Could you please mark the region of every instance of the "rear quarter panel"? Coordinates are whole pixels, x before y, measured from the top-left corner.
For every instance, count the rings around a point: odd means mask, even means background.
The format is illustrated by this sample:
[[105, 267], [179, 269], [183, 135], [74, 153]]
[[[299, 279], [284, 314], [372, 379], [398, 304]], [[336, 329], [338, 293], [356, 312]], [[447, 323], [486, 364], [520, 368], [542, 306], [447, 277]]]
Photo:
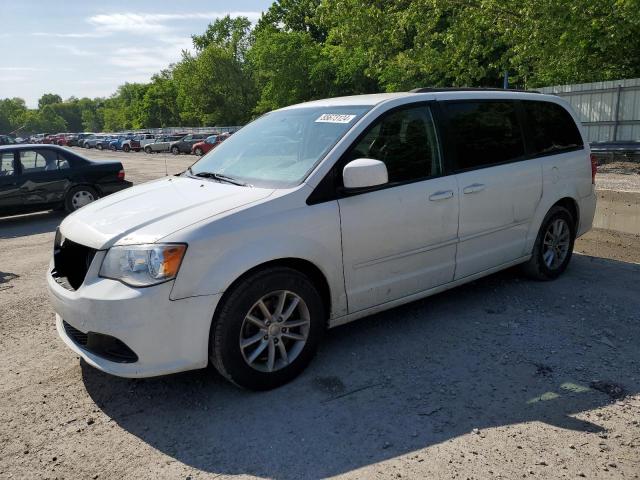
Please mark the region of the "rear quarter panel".
[[580, 132], [584, 145], [583, 149], [538, 158], [532, 161], [539, 162], [542, 168], [543, 196], [529, 229], [525, 251], [530, 253], [543, 220], [550, 208], [561, 199], [567, 197], [572, 199], [576, 202], [578, 209], [578, 236], [591, 229], [595, 207], [595, 188], [592, 183], [591, 174], [590, 147], [578, 117], [567, 102], [557, 97], [546, 97], [546, 99], [560, 105], [570, 113]]

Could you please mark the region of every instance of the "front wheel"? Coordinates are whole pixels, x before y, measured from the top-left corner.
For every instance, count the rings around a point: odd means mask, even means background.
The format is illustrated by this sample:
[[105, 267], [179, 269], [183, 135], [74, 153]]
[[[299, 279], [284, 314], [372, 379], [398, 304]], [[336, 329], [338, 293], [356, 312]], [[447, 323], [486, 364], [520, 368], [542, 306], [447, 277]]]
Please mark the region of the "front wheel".
[[174, 155], [178, 155], [180, 152], [178, 147], [176, 146], [175, 146], [171, 148], [171, 153]]
[[[131, 149], [129, 145], [125, 144], [122, 148], [125, 153], [128, 153]], [[115, 148], [114, 149], [115, 151]]]
[[228, 292], [215, 315], [210, 334], [210, 361], [222, 375], [239, 386], [254, 390], [266, 390], [280, 386], [290, 381], [304, 370], [316, 352], [325, 327], [325, 313], [322, 300], [314, 285], [306, 275], [290, 268], [276, 267], [258, 272], [247, 277]]
[[196, 148], [195, 150], [195, 154], [199, 156], [202, 156], [203, 154], [203, 152], [201, 148]]
[[566, 270], [571, 258], [575, 240], [576, 231], [575, 220], [571, 214], [565, 207], [555, 206], [550, 209], [543, 221], [534, 245], [531, 259], [522, 267], [528, 276], [540, 280], [551, 280], [556, 278]]
[[152, 153], [152, 151], [151, 147], [145, 147], [144, 149], [145, 153], [150, 154]]
[[104, 148], [102, 144], [97, 144], [96, 147], [98, 150], [103, 150], [103, 148]]

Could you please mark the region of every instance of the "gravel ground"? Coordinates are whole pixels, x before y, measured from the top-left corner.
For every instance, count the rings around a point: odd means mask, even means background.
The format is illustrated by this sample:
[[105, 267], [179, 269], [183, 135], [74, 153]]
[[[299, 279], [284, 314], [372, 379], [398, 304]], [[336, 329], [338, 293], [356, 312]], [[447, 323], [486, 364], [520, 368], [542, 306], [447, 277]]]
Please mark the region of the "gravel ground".
[[[236, 389], [210, 369], [152, 379], [128, 380], [107, 376], [84, 364], [58, 339], [46, 295], [44, 276], [55, 228], [63, 216], [46, 213], [0, 219], [0, 347], [4, 359], [0, 366], [0, 478], [224, 478], [228, 476], [302, 479], [335, 476], [346, 478], [638, 478], [640, 474], [640, 316], [640, 236], [597, 229], [576, 242], [576, 254], [566, 274], [553, 283], [524, 280], [515, 268], [429, 298], [331, 330], [310, 368], [294, 382], [274, 391], [256, 394]], [[195, 159], [189, 156], [95, 153], [89, 156], [123, 158], [128, 177], [136, 183], [163, 175], [165, 157], [169, 174], [182, 170]]]
[[627, 161], [618, 161], [599, 165], [596, 180], [597, 188], [603, 190], [609, 190], [621, 192], [631, 192], [640, 193], [640, 163]]

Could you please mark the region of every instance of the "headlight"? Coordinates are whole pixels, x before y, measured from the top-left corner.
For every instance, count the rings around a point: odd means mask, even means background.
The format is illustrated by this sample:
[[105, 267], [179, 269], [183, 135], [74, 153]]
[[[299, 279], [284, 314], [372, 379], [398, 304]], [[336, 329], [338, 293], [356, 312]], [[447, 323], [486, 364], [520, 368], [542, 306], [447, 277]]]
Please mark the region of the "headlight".
[[177, 274], [187, 247], [183, 244], [148, 244], [130, 246], [112, 247], [103, 260], [99, 275], [104, 278], [119, 280], [128, 285], [136, 287], [144, 287], [158, 284], [173, 279]]

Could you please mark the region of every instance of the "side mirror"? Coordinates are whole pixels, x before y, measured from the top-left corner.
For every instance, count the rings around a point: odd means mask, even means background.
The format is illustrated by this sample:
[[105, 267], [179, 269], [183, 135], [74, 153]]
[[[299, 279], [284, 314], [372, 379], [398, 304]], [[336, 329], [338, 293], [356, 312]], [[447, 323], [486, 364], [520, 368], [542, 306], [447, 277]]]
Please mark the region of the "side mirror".
[[388, 174], [386, 166], [383, 162], [375, 159], [360, 158], [350, 162], [343, 168], [343, 184], [346, 189], [356, 189], [379, 186], [388, 183]]

